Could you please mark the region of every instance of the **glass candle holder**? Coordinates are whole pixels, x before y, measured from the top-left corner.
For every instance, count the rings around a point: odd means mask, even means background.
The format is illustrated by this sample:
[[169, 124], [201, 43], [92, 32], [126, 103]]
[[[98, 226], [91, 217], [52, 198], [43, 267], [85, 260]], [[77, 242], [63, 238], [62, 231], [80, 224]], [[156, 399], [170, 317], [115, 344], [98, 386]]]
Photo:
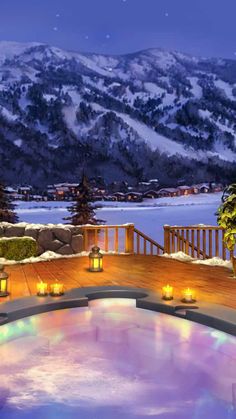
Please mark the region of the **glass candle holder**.
[[167, 300], [172, 300], [173, 298], [173, 292], [174, 290], [172, 286], [168, 285], [167, 285], [162, 288], [162, 297], [163, 299], [169, 301]]
[[195, 293], [192, 289], [188, 288], [184, 289], [182, 294], [183, 296], [182, 301], [185, 303], [192, 303], [196, 301], [195, 294]]
[[37, 295], [40, 296], [47, 296], [48, 294], [48, 284], [42, 281], [41, 280], [38, 284], [37, 282]]
[[64, 294], [64, 284], [62, 283], [56, 282], [52, 284], [51, 284], [50, 288], [51, 292], [50, 291], [51, 296], [60, 296]]

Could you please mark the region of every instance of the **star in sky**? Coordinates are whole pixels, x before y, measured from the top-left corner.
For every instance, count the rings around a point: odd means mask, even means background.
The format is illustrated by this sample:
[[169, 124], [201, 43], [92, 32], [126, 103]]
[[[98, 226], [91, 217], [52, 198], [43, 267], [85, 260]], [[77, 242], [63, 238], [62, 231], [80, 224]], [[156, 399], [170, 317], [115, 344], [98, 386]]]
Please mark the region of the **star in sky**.
[[169, 17], [169, 13], [167, 12], [165, 12], [165, 17]]
[[55, 31], [58, 31], [58, 27], [54, 26], [56, 27], [53, 27], [54, 32]]
[[110, 39], [111, 37], [111, 35], [110, 34], [106, 34], [106, 39]]

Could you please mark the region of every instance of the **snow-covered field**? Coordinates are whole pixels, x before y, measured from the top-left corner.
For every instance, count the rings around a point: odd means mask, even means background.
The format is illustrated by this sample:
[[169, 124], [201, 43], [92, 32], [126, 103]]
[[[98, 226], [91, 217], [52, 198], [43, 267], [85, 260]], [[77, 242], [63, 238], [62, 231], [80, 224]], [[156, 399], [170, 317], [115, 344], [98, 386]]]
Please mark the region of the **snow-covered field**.
[[[103, 219], [107, 224], [115, 224], [134, 223], [136, 227], [154, 239], [163, 244], [163, 224], [178, 225], [184, 225], [205, 224], [216, 225], [216, 218], [215, 213], [220, 203], [221, 193], [214, 194], [202, 194], [193, 196], [147, 200], [141, 203], [99, 202], [103, 207], [97, 210], [97, 215], [99, 219]], [[59, 223], [63, 222], [63, 217], [68, 216], [67, 207], [71, 203], [63, 202], [17, 202], [17, 211], [21, 221], [33, 223]]]

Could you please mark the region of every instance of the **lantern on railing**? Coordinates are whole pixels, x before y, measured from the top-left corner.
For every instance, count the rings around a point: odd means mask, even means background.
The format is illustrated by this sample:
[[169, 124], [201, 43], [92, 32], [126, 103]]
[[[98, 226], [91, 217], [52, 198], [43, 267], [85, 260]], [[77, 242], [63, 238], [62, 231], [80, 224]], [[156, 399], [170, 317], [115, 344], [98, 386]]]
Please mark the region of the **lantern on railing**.
[[163, 300], [167, 300], [166, 301], [174, 299], [173, 298], [173, 287], [169, 285], [167, 285], [162, 288], [162, 296]]
[[91, 250], [90, 254], [89, 255], [89, 271], [92, 272], [99, 272], [103, 271], [103, 256], [100, 251], [100, 249], [98, 246], [94, 246]]
[[55, 283], [51, 284], [51, 288], [50, 286], [51, 291], [51, 293], [50, 291], [51, 296], [55, 297], [62, 296], [64, 293], [64, 285], [63, 283], [59, 283], [57, 280]]
[[195, 293], [192, 289], [188, 288], [187, 288], [183, 290], [182, 295], [183, 296], [182, 301], [185, 303], [192, 303], [196, 302], [196, 298]]
[[4, 270], [4, 266], [2, 265], [0, 265], [0, 297], [5, 297], [9, 295], [8, 288], [8, 275]]
[[42, 280], [38, 283], [37, 284], [37, 295], [40, 296], [47, 296], [48, 292], [48, 284], [44, 282]]

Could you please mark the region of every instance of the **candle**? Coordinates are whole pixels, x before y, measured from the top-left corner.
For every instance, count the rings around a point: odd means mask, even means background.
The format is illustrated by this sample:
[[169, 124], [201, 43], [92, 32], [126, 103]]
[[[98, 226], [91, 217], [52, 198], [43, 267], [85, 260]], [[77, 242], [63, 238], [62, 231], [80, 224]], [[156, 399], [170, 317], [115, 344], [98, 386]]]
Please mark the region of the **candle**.
[[54, 296], [59, 296], [64, 294], [64, 286], [61, 282], [60, 284], [58, 281], [56, 282], [55, 283], [51, 285], [51, 295]]
[[37, 295], [40, 296], [46, 296], [47, 294], [47, 290], [48, 286], [46, 282], [45, 284], [42, 280], [41, 282], [37, 283]]
[[184, 290], [183, 293], [183, 301], [187, 303], [190, 303], [196, 300], [194, 298], [194, 294], [193, 290], [192, 290], [189, 288], [188, 288]]
[[169, 285], [167, 285], [162, 288], [162, 296], [164, 300], [172, 300], [173, 298], [173, 287]]

